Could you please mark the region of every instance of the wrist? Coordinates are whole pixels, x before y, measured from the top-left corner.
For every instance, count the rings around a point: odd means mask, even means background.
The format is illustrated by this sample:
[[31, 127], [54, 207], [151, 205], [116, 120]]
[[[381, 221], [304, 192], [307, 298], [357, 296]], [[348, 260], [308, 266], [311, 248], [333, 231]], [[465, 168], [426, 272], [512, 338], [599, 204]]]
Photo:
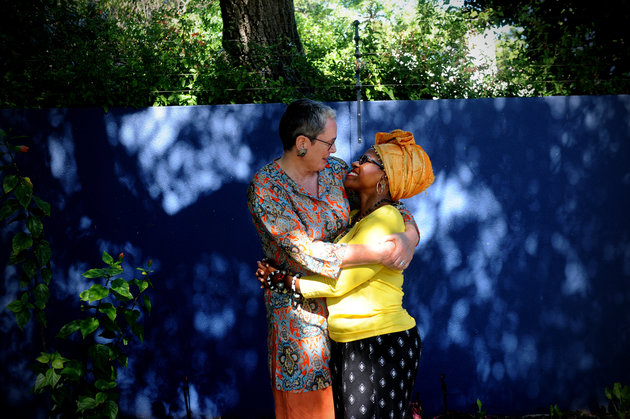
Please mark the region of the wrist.
[[392, 253], [395, 248], [395, 246], [392, 241], [387, 241], [379, 244], [378, 253], [377, 251], [378, 257], [378, 263], [383, 264], [387, 262], [391, 256]]
[[297, 274], [290, 276], [290, 284], [288, 289], [291, 294], [292, 301], [292, 305], [297, 308], [302, 305], [303, 300], [303, 296], [300, 292], [299, 285], [299, 280], [302, 274], [298, 273]]
[[299, 283], [301, 276], [302, 275], [298, 273], [298, 274], [291, 276], [291, 281], [289, 286], [288, 289], [290, 289], [293, 294], [301, 294], [300, 290]]

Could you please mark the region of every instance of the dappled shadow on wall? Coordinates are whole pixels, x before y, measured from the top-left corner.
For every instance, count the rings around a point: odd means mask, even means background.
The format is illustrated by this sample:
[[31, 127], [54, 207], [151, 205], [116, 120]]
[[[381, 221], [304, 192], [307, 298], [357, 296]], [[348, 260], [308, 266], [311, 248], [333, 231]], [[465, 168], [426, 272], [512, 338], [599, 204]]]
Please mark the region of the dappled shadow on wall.
[[[50, 110], [39, 128], [38, 149], [45, 151], [33, 168], [42, 172], [36, 185], [53, 205], [53, 224], [49, 231], [54, 254], [54, 311], [64, 313], [52, 322], [50, 329], [57, 330], [64, 320], [72, 318], [77, 294], [91, 285], [80, 273], [100, 263], [101, 252], [125, 253], [125, 272], [133, 276], [135, 266], [153, 258], [155, 271], [152, 315], [145, 319], [147, 330], [145, 343], [136, 345], [128, 367], [120, 370], [121, 409], [151, 416], [153, 411], [174, 414], [185, 413], [181, 385], [187, 377], [193, 410], [201, 414], [215, 416], [241, 403], [251, 378], [266, 382], [264, 313], [260, 291], [251, 277], [254, 261], [252, 247], [255, 238], [246, 209], [245, 188], [253, 171], [280, 147], [259, 147], [271, 137], [274, 126], [264, 121], [277, 118], [279, 107], [231, 107], [163, 108], [133, 112], [116, 110], [104, 115], [99, 110]], [[17, 389], [7, 396], [10, 404], [22, 404], [32, 382], [26, 361], [3, 364], [11, 371], [4, 377], [23, 377]], [[7, 336], [17, 334], [12, 318], [2, 313], [3, 330]], [[17, 288], [4, 288], [3, 301], [15, 299]], [[9, 284], [16, 271], [9, 269], [5, 271], [5, 282]], [[234, 251], [239, 239], [246, 242], [243, 253]], [[259, 404], [261, 411], [270, 410], [269, 399]], [[15, 388], [15, 378], [11, 378], [2, 388]], [[254, 157], [249, 144], [257, 144], [258, 155]], [[256, 131], [260, 138], [247, 140]]]
[[[366, 104], [366, 133], [402, 128], [414, 131], [433, 161], [437, 181], [425, 193], [406, 202], [419, 223], [422, 240], [405, 282], [405, 305], [417, 321], [425, 343], [416, 390], [430, 413], [440, 412], [440, 374], [446, 374], [450, 407], [467, 409], [478, 397], [495, 412], [529, 411], [555, 403], [588, 407], [588, 398], [630, 368], [624, 350], [630, 342], [627, 307], [630, 297], [629, 190], [630, 186], [627, 105], [599, 98], [539, 98], [530, 100], [508, 100], [400, 102]], [[99, 263], [101, 251], [124, 252], [127, 273], [150, 257], [156, 266], [153, 313], [146, 320], [146, 340], [134, 349], [128, 369], [120, 369], [121, 411], [138, 416], [184, 416], [184, 390], [189, 389], [192, 408], [197, 415], [269, 415], [272, 410], [266, 361], [264, 308], [260, 292], [252, 278], [253, 262], [262, 254], [245, 205], [247, 183], [254, 171], [281, 153], [275, 132], [283, 105], [154, 108], [137, 111], [60, 110], [40, 111], [22, 122], [33, 132], [42, 149], [33, 165], [35, 184], [54, 207], [53, 221], [48, 226], [53, 247], [55, 294], [61, 318], [50, 320], [58, 327], [68, 315], [67, 302], [90, 285], [80, 273]], [[3, 346], [3, 388], [11, 388], [10, 401], [25, 397], [30, 383], [23, 342], [9, 316], [2, 312], [2, 332], [12, 347]], [[13, 299], [18, 290], [5, 285], [3, 302]], [[9, 285], [16, 271], [4, 270], [5, 283]], [[355, 123], [340, 120], [340, 126], [352, 127]]]
[[[429, 145], [437, 179], [426, 193], [409, 201], [420, 226], [422, 241], [405, 283], [407, 308], [416, 317], [426, 344], [418, 387], [421, 394], [430, 394], [429, 411], [441, 411], [439, 374], [446, 374], [450, 406], [471, 409], [477, 397], [486, 397], [499, 412], [528, 411], [562, 401], [566, 406], [584, 408], [603, 403], [603, 389], [617, 374], [616, 366], [601, 360], [625, 358], [619, 343], [629, 341], [628, 318], [624, 308], [629, 302], [630, 254], [629, 223], [624, 215], [630, 208], [630, 172], [627, 127], [614, 126], [620, 115], [606, 103], [578, 98], [551, 98], [522, 110], [517, 102], [496, 100], [450, 112], [448, 126], [434, 128], [433, 133], [456, 132], [451, 138], [440, 136]], [[626, 317], [625, 323], [609, 324], [606, 319]], [[484, 129], [473, 122], [484, 118]]]

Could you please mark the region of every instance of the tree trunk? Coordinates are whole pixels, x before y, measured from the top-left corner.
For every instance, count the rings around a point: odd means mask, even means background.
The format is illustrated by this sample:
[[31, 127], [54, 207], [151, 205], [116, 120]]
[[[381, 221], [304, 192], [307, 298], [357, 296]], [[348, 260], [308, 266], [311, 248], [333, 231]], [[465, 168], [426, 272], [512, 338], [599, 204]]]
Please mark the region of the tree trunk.
[[280, 76], [290, 79], [295, 79], [287, 73], [293, 54], [303, 54], [303, 48], [297, 30], [294, 12], [293, 0], [220, 0], [223, 25], [222, 45], [233, 63], [237, 65], [244, 65], [267, 74], [276, 79]]

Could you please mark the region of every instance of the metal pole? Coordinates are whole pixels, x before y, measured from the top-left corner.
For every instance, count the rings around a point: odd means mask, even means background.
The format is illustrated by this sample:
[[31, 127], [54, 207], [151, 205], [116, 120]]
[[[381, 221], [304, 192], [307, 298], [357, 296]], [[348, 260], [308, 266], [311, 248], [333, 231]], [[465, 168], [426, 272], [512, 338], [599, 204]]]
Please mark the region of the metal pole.
[[356, 20], [354, 22], [355, 30], [355, 34], [354, 38], [355, 44], [355, 57], [356, 73], [355, 71], [356, 79], [357, 107], [357, 126], [358, 144], [362, 143], [361, 120], [361, 84], [360, 80], [361, 64], [361, 54], [359, 50], [359, 41], [360, 41], [358, 29], [360, 21]]

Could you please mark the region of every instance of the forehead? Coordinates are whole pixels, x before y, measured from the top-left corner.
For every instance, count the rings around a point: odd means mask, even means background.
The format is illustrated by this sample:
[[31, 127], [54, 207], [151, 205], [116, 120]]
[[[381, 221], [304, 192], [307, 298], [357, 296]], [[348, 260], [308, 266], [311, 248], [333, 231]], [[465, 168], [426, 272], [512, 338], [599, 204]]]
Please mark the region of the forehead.
[[336, 138], [337, 134], [337, 125], [336, 121], [332, 118], [328, 118], [327, 122], [321, 134], [324, 135], [331, 137], [332, 139]]
[[367, 157], [376, 158], [377, 160], [381, 160], [380, 159], [378, 155], [374, 150], [375, 149], [370, 148], [364, 152], [364, 155], [369, 156]]

